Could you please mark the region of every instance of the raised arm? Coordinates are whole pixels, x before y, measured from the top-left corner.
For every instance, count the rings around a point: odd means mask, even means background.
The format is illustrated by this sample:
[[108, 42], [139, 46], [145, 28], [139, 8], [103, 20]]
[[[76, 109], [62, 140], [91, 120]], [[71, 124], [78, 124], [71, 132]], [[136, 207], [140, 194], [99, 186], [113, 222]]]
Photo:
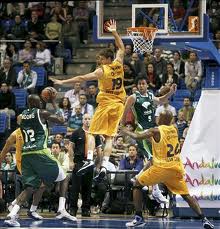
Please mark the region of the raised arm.
[[1, 152], [0, 157], [0, 165], [4, 159], [5, 159], [6, 155], [9, 151], [11, 147], [16, 141], [16, 137], [15, 130], [8, 138], [6, 141], [6, 142]]
[[65, 84], [69, 84], [79, 82], [94, 80], [97, 80], [103, 76], [103, 69], [101, 68], [99, 68], [94, 71], [90, 73], [83, 75], [76, 76], [66, 80], [58, 80], [52, 77], [49, 78], [54, 82], [54, 84], [62, 85]]
[[110, 32], [112, 32], [112, 35], [114, 36], [116, 47], [117, 45], [118, 49], [116, 56], [116, 60], [117, 60], [123, 64], [124, 55], [125, 49], [123, 42], [117, 31], [116, 21], [114, 20], [110, 20], [108, 24], [107, 25], [107, 30]]
[[129, 110], [134, 104], [136, 99], [136, 95], [134, 94], [132, 95], [130, 95], [127, 99], [125, 105], [125, 107], [123, 115], [121, 120], [121, 124], [124, 125], [126, 124], [126, 117]]
[[169, 98], [175, 93], [177, 89], [177, 85], [176, 84], [172, 84], [171, 88], [170, 86], [170, 91], [166, 94], [162, 96], [158, 97], [154, 97], [154, 102], [161, 105], [162, 104], [166, 103]]

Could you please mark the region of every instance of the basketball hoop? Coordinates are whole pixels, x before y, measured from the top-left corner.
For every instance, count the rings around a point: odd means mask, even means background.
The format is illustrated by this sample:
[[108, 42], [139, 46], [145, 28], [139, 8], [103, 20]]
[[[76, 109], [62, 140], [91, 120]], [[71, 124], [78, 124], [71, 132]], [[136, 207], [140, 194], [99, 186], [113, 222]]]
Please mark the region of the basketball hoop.
[[134, 47], [134, 52], [142, 54], [147, 53], [151, 53], [153, 50], [153, 43], [158, 29], [157, 28], [149, 27], [130, 27], [128, 28], [127, 29], [127, 33], [130, 37], [133, 43]]

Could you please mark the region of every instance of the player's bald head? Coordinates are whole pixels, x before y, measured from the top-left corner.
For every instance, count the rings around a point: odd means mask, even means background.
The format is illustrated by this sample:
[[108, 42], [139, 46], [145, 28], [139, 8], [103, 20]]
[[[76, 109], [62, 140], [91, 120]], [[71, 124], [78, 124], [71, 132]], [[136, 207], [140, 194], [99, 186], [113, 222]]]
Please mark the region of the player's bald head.
[[28, 96], [28, 106], [31, 108], [41, 108], [41, 101], [39, 96], [35, 94], [32, 94]]
[[169, 125], [171, 124], [173, 119], [173, 115], [171, 111], [166, 110], [162, 112], [161, 112], [159, 116], [158, 126], [159, 125]]

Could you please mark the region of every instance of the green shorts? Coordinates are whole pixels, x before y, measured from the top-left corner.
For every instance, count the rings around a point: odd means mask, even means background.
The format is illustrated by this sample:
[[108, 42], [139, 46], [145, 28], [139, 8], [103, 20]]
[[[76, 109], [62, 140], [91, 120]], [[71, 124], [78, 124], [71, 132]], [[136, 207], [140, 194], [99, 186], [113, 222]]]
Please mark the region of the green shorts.
[[44, 149], [44, 150], [35, 151], [31, 152], [25, 152], [22, 156], [22, 180], [25, 187], [29, 186], [33, 187], [36, 189], [40, 188], [41, 183], [48, 184], [52, 183], [57, 180], [59, 173], [60, 169], [59, 168], [59, 162], [53, 157], [48, 149]]

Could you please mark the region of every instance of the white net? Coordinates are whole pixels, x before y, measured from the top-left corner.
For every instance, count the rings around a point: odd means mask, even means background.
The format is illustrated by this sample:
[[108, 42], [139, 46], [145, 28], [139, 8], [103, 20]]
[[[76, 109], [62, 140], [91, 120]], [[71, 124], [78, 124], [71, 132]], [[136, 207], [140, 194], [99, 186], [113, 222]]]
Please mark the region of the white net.
[[127, 31], [133, 43], [134, 48], [134, 52], [142, 54], [147, 53], [152, 53], [153, 49], [153, 45], [154, 39], [156, 35], [156, 29], [154, 28], [148, 28], [139, 27], [135, 28], [128, 28]]

